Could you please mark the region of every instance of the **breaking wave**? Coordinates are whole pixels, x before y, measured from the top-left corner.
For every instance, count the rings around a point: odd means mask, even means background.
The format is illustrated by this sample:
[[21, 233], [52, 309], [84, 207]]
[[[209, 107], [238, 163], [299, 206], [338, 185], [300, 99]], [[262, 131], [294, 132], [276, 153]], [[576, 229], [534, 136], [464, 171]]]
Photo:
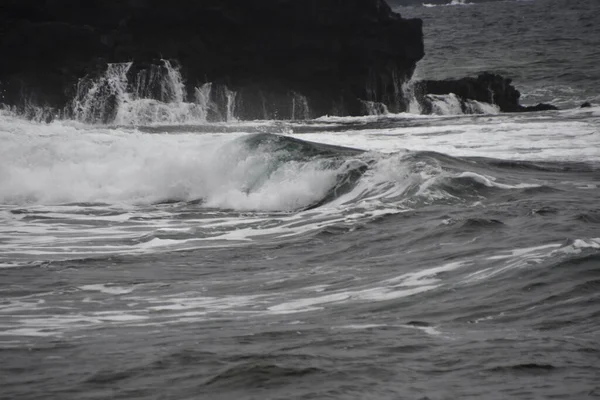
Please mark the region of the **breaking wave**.
[[[294, 211], [310, 209], [323, 206], [344, 207], [350, 204], [392, 204], [399, 207], [412, 207], [437, 201], [463, 201], [489, 189], [521, 188], [518, 183], [498, 183], [484, 171], [474, 171], [469, 163], [442, 154], [402, 151], [390, 155], [310, 142], [291, 137], [268, 133], [248, 134], [241, 133], [215, 136], [195, 133], [149, 134], [133, 129], [102, 129], [58, 123], [44, 125], [44, 134], [39, 134], [36, 124], [15, 120], [11, 131], [1, 133], [0, 201], [5, 204], [27, 205], [36, 204], [100, 203], [151, 204], [165, 202], [197, 202], [204, 207], [235, 210]], [[465, 187], [464, 192], [457, 191], [457, 187]]]

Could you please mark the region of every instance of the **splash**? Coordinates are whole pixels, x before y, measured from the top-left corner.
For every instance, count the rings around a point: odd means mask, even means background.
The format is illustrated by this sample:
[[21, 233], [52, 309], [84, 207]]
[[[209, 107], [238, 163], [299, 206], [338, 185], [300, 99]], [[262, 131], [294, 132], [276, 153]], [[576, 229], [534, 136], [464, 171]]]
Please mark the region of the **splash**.
[[313, 157], [294, 144], [285, 142], [280, 146], [271, 140], [263, 140], [254, 145], [248, 142], [247, 137], [236, 139], [237, 133], [220, 136], [189, 134], [167, 135], [148, 135], [132, 129], [99, 127], [83, 129], [57, 122], [44, 127], [45, 135], [38, 135], [38, 125], [15, 121], [14, 130], [20, 134], [1, 134], [0, 199], [3, 204], [33, 205], [40, 204], [96, 203], [141, 205], [172, 201], [200, 201], [208, 207], [243, 210], [291, 211], [307, 207], [323, 199], [336, 184], [339, 174], [346, 172], [345, 159], [334, 160], [326, 154]]
[[305, 120], [310, 119], [310, 110], [307, 98], [299, 93], [294, 92], [292, 96], [292, 120]]
[[199, 120], [205, 121], [207, 120], [209, 111], [216, 109], [216, 105], [212, 99], [211, 96], [213, 85], [210, 81], [199, 87], [195, 88], [194, 92], [195, 94], [195, 104], [197, 104], [201, 113], [199, 116]]
[[434, 200], [440, 196], [438, 187], [428, 189], [422, 185], [442, 172], [436, 160], [429, 160], [424, 164], [413, 159], [410, 153], [403, 152], [392, 155], [364, 153], [354, 149], [325, 145], [272, 134], [229, 134], [217, 136], [191, 133], [149, 135], [130, 128], [79, 127], [57, 122], [46, 126], [44, 135], [39, 135], [39, 126], [15, 120], [11, 133], [1, 135], [0, 201], [4, 204], [22, 205], [91, 203], [145, 205], [166, 202], [182, 202], [197, 201], [205, 207], [234, 210], [293, 211], [316, 208], [342, 208], [353, 203], [376, 207], [380, 205], [402, 208], [405, 201], [414, 196]]
[[225, 90], [227, 102], [226, 111], [227, 109], [226, 117], [226, 121], [229, 122], [233, 122], [237, 121], [237, 118], [235, 117], [237, 93], [226, 88], [225, 89]]
[[392, 78], [394, 93], [394, 103], [393, 105], [396, 113], [401, 111], [403, 107], [404, 95], [403, 97], [402, 87], [404, 83], [399, 78], [397, 70], [392, 71]]
[[416, 82], [412, 79], [403, 83], [402, 87], [402, 91], [407, 104], [407, 112], [411, 114], [422, 114], [423, 110], [416, 96]]
[[451, 93], [447, 95], [427, 95], [426, 97], [431, 105], [431, 112], [436, 115], [451, 115], [474, 114], [498, 114], [500, 111], [498, 106], [473, 100], [468, 100], [464, 101], [454, 94]]
[[113, 121], [122, 103], [126, 101], [128, 81], [127, 74], [133, 64], [129, 63], [109, 64], [105, 73], [93, 80], [85, 79], [80, 80], [77, 87], [77, 92], [72, 104], [72, 111], [74, 119], [86, 123], [107, 123]]
[[[144, 125], [202, 123], [207, 121], [210, 113], [219, 115], [212, 83], [206, 83], [194, 89], [193, 95], [188, 96], [183, 78], [178, 68], [165, 59], [158, 63], [131, 75], [132, 63], [123, 63], [109, 64], [105, 72], [95, 78], [87, 77], [80, 80], [77, 89], [77, 93], [71, 105], [71, 115], [74, 120], [89, 124]], [[237, 93], [223, 86], [224, 94], [223, 107], [226, 111], [215, 119], [230, 122], [237, 121], [235, 114], [236, 99]]]
[[[243, 107], [244, 101], [237, 93], [221, 83], [205, 83], [188, 91], [179, 68], [166, 59], [157, 64], [138, 66], [132, 63], [122, 63], [108, 64], [106, 70], [100, 74], [87, 76], [79, 81], [74, 99], [66, 111], [58, 111], [29, 105], [19, 114], [35, 121], [49, 122], [55, 119], [72, 119], [87, 124], [109, 124], [125, 126], [201, 124], [209, 122], [238, 122], [238, 108]], [[440, 115], [473, 114], [498, 114], [497, 107], [469, 100], [464, 101], [454, 96], [425, 96], [425, 103], [421, 93], [416, 93], [419, 85], [413, 80], [403, 81], [397, 71], [393, 70], [386, 94], [378, 94], [374, 77], [366, 86], [366, 100], [359, 99], [362, 105], [362, 111], [365, 115], [376, 116], [403, 112], [415, 115], [430, 113]], [[284, 117], [293, 120], [306, 120], [312, 117], [307, 97], [292, 91], [286, 101]], [[278, 118], [276, 111], [273, 115], [268, 113], [267, 102], [263, 94], [262, 101], [264, 119]]]
[[379, 102], [371, 101], [361, 101], [361, 103], [363, 107], [363, 112], [364, 112], [368, 115], [373, 116], [390, 114], [389, 113], [388, 107], [384, 104]]

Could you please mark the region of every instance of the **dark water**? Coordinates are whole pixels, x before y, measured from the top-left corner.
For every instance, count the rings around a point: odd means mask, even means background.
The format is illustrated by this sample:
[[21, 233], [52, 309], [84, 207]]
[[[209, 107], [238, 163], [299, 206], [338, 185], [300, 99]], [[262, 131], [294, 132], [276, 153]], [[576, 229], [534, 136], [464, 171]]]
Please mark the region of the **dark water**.
[[[176, 126], [91, 126], [65, 120], [41, 125], [4, 113], [0, 122], [0, 399], [21, 399], [582, 399], [600, 396], [600, 107], [524, 115], [424, 116], [406, 114], [355, 118], [324, 118], [306, 122], [266, 121]], [[551, 44], [541, 31], [561, 36], [599, 6], [597, 2], [539, 2], [497, 2], [472, 6], [406, 7], [401, 13], [425, 18], [428, 54], [419, 72], [431, 78], [460, 75], [481, 69], [507, 72], [538, 101], [545, 81], [564, 106], [597, 96], [598, 70], [585, 55], [578, 64], [567, 61], [575, 54], [591, 54], [595, 36], [571, 29], [576, 42]], [[537, 34], [509, 37], [506, 30], [515, 16], [517, 25]], [[574, 89], [565, 96], [554, 85]]]
[[584, 101], [600, 103], [599, 91], [600, 83], [600, 2], [593, 0], [523, 0], [519, 1], [483, 1], [465, 5], [427, 7], [419, 6], [398, 6], [394, 9], [404, 16], [422, 18], [424, 23], [426, 57], [419, 64], [416, 76], [427, 79], [458, 78], [477, 74], [483, 71], [496, 72], [513, 79], [515, 85], [522, 93], [523, 103], [551, 102], [562, 108], [578, 106]]
[[[244, 161], [260, 153], [272, 171], [267, 187], [281, 170], [300, 165], [294, 173], [311, 181], [312, 175], [302, 175], [307, 166], [317, 162], [322, 170], [337, 170], [331, 185], [321, 195], [326, 204], [306, 211], [260, 212], [207, 207], [206, 201], [167, 200], [147, 205], [72, 203], [54, 206], [24, 203], [4, 206], [2, 289], [2, 390], [4, 398], [126, 398], [376, 398], [583, 398], [598, 395], [599, 354], [600, 214], [600, 153], [587, 153], [576, 147], [576, 131], [564, 147], [567, 158], [581, 154], [582, 161], [557, 161], [552, 149], [552, 127], [566, 122], [575, 128], [587, 123], [598, 142], [598, 118], [581, 112], [573, 116], [541, 117], [495, 117], [484, 124], [481, 118], [381, 119], [362, 125], [356, 121], [294, 125], [300, 138], [378, 138], [365, 128], [378, 127], [387, 140], [410, 143], [412, 130], [437, 128], [440, 132], [429, 132], [430, 147], [438, 147], [453, 130], [467, 138], [469, 129], [503, 129], [511, 121], [519, 125], [522, 137], [538, 119], [550, 124], [526, 138], [531, 143], [546, 133], [537, 161], [519, 161], [514, 157], [454, 157], [424, 150], [374, 154], [262, 133], [225, 140], [247, 150]], [[182, 128], [170, 128], [170, 136], [143, 134], [135, 140], [147, 157], [151, 148], [145, 140], [168, 140], [159, 156], [167, 159], [173, 142], [184, 140]], [[503, 152], [501, 139], [489, 149], [470, 144], [473, 151]], [[286, 191], [281, 180], [267, 198]], [[200, 130], [189, 137], [207, 139]], [[276, 125], [257, 129], [280, 131]], [[119, 132], [107, 130], [107, 140]], [[308, 199], [300, 207], [315, 203]]]

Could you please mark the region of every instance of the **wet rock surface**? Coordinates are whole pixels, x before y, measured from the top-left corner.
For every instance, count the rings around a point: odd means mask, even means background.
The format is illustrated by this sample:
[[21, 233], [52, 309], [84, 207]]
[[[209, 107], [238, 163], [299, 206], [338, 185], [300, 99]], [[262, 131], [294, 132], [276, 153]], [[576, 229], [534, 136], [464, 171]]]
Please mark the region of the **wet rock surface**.
[[558, 109], [554, 105], [541, 103], [534, 106], [524, 106], [519, 103], [521, 94], [512, 84], [512, 80], [496, 74], [488, 73], [483, 73], [475, 77], [467, 77], [459, 79], [437, 80], [425, 80], [421, 81], [416, 84], [416, 91], [417, 99], [426, 113], [431, 113], [431, 105], [427, 95], [447, 95], [452, 93], [456, 95], [464, 102], [470, 100], [497, 105], [502, 112], [526, 112], [556, 110]]
[[389, 103], [398, 95], [398, 83], [410, 78], [417, 63], [424, 55], [422, 25], [419, 19], [405, 19], [393, 12], [384, 0], [351, 0], [342, 2], [334, 0], [263, 0], [257, 1], [235, 0], [173, 0], [167, 7], [159, 0], [86, 1], [62, 0], [6, 0], [0, 18], [1, 34], [0, 45], [3, 61], [0, 67], [0, 102], [21, 107], [29, 103], [61, 109], [70, 102], [79, 78], [105, 72], [107, 63], [134, 62], [133, 70], [138, 71], [163, 59], [176, 60], [186, 81], [186, 89], [190, 96], [195, 87], [207, 82], [224, 85], [240, 94], [238, 111], [240, 118], [290, 118], [295, 95], [306, 97], [312, 116], [328, 114], [353, 115], [362, 113], [359, 98]]

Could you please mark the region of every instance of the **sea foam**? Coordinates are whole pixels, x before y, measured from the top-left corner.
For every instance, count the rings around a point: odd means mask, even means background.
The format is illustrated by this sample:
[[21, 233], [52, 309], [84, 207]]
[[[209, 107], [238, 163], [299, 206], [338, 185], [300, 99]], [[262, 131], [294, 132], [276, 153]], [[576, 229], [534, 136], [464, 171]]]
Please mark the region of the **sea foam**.
[[319, 160], [304, 162], [279, 162], [280, 153], [271, 153], [267, 147], [249, 150], [242, 141], [235, 140], [242, 134], [232, 134], [220, 136], [191, 134], [145, 134], [133, 129], [80, 129], [59, 123], [40, 125], [16, 120], [8, 128], [6, 123], [0, 133], [0, 201], [5, 204], [55, 204], [81, 202], [145, 204], [168, 201], [189, 201], [201, 199], [208, 207], [239, 209], [290, 210], [306, 206], [322, 198], [335, 182], [337, 171], [329, 168]]

